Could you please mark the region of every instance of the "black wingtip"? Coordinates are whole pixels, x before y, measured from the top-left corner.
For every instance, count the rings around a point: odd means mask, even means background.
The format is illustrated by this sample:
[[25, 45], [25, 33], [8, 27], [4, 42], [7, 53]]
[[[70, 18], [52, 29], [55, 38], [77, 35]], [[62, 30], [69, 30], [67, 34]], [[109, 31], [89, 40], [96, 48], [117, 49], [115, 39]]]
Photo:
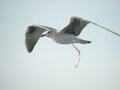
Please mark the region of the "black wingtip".
[[31, 53], [34, 47], [32, 44], [32, 43], [30, 39], [26, 37], [25, 40], [25, 45], [28, 52], [29, 53]]
[[30, 47], [28, 48], [27, 49], [28, 53], [31, 53], [33, 51], [34, 45], [31, 49]]
[[26, 47], [28, 53], [31, 53], [33, 51], [31, 49]]
[[87, 41], [87, 43], [91, 43], [93, 41]]
[[29, 50], [28, 53], [31, 53], [32, 51], [33, 50]]

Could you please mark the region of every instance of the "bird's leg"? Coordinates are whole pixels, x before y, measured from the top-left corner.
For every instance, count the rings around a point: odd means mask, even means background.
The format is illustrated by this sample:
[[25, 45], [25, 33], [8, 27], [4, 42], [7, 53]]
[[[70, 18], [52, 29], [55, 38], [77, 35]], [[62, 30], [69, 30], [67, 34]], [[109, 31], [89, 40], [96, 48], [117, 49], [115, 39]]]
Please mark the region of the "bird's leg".
[[80, 59], [80, 50], [76, 47], [73, 45], [75, 44], [72, 44], [73, 46], [76, 50], [77, 51], [79, 56], [78, 56], [75, 66], [76, 68], [78, 66]]
[[74, 44], [72, 44], [74, 48], [75, 48], [79, 55], [80, 57], [80, 51], [77, 47], [76, 48]]

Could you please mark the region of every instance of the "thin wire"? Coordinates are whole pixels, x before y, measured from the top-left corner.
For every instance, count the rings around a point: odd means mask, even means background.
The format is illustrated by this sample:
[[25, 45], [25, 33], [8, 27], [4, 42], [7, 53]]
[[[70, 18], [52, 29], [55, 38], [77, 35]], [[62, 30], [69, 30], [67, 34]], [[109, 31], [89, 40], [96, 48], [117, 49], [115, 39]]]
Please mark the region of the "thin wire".
[[95, 25], [104, 29], [120, 37], [120, 34], [117, 33], [112, 30], [109, 29], [96, 23], [88, 20], [80, 17], [80, 19], [81, 19], [89, 23], [91, 23]]
[[105, 27], [100, 25], [93, 22], [89, 22], [95, 25], [104, 29], [120, 37], [120, 34], [117, 33]]

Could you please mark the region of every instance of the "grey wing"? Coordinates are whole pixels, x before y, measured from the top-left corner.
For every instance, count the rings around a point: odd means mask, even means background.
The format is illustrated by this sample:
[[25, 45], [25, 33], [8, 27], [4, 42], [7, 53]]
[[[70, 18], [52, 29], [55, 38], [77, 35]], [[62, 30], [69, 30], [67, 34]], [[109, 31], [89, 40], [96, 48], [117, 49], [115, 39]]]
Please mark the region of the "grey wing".
[[31, 25], [29, 26], [28, 27], [25, 34], [25, 44], [28, 52], [32, 52], [33, 49], [35, 45], [39, 39], [42, 33], [50, 29], [43, 26], [37, 25]]
[[60, 32], [74, 35], [78, 36], [86, 25], [90, 22], [89, 21], [82, 19], [83, 18], [73, 16], [72, 18], [71, 16], [70, 22], [67, 26], [60, 31]]

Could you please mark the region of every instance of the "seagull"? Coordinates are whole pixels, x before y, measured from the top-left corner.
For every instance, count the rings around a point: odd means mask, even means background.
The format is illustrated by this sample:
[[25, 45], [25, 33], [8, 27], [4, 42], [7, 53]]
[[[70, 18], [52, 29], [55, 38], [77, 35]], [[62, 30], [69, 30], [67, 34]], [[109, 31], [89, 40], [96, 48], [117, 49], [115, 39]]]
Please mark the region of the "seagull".
[[39, 25], [29, 25], [26, 31], [25, 36], [25, 43], [27, 50], [29, 53], [32, 52], [34, 47], [39, 39], [39, 38], [47, 36], [47, 37], [51, 39], [55, 42], [59, 44], [72, 44], [73, 48], [74, 47], [78, 54], [78, 57], [76, 62], [75, 67], [77, 67], [80, 60], [80, 50], [74, 45], [75, 43], [86, 44], [90, 44], [91, 42], [92, 41], [82, 39], [78, 37], [82, 31], [86, 26], [87, 24], [91, 23], [108, 31], [119, 36], [120, 36], [120, 34], [117, 33], [109, 29], [98, 24], [83, 18], [75, 16], [72, 16], [70, 19], [70, 21], [68, 25], [61, 30], [57, 30], [53, 28], [45, 26]]

